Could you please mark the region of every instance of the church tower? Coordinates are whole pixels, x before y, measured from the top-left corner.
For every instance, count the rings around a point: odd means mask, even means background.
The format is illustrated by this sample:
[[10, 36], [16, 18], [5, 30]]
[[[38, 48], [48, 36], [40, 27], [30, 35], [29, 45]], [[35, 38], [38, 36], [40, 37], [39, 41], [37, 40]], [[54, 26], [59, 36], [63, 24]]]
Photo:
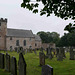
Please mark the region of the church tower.
[[6, 39], [7, 27], [7, 19], [5, 19], [1, 18], [0, 21], [0, 49], [3, 49], [1, 50], [6, 49]]

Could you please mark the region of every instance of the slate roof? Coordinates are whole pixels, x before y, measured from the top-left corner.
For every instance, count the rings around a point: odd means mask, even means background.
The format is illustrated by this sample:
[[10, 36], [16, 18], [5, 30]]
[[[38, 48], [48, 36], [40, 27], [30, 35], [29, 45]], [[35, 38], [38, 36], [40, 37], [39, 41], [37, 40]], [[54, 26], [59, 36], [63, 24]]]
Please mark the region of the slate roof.
[[41, 39], [39, 35], [35, 35], [34, 33], [35, 41], [41, 41]]
[[31, 30], [27, 30], [15, 29], [11, 29], [7, 28], [7, 35], [5, 36], [9, 36], [20, 37], [26, 37], [24, 38], [34, 37], [34, 36]]

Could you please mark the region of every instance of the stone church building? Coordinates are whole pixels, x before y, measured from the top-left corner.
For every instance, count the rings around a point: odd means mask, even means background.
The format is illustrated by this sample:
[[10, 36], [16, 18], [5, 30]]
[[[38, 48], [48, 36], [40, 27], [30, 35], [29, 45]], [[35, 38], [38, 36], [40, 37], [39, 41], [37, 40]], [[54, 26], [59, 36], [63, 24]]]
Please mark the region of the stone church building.
[[11, 29], [7, 28], [7, 19], [5, 19], [1, 18], [0, 21], [0, 49], [3, 49], [1, 50], [5, 49], [10, 50], [11, 47], [14, 51], [15, 46], [16, 47], [23, 47], [23, 49], [30, 48], [34, 49], [35, 48], [41, 48], [41, 44], [42, 44], [40, 37], [38, 35], [34, 35], [32, 31], [30, 30], [14, 29]]

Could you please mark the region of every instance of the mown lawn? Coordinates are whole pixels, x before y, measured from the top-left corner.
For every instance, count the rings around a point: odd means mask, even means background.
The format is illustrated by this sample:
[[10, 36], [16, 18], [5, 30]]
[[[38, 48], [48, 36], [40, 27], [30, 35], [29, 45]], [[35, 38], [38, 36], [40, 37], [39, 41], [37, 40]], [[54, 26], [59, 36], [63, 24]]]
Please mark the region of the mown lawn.
[[[51, 60], [47, 58], [45, 61], [45, 64], [47, 64], [53, 67], [53, 75], [75, 75], [75, 60], [69, 60], [69, 53], [66, 53], [66, 58], [62, 61], [57, 61], [57, 59], [54, 55], [54, 58]], [[27, 75], [41, 75], [41, 69], [43, 68], [39, 67], [39, 51], [37, 51], [37, 55], [35, 55], [33, 51], [33, 53], [28, 53], [24, 55], [25, 60], [27, 64]], [[15, 52], [8, 52], [12, 58], [12, 56], [15, 56], [17, 60], [17, 64], [18, 64], [19, 54]], [[9, 73], [4, 70], [0, 69], [0, 75], [10, 75], [10, 73]], [[6, 52], [2, 51], [1, 52], [6, 54]], [[46, 52], [45, 53], [46, 55]], [[18, 66], [17, 65], [17, 67], [18, 67]]]

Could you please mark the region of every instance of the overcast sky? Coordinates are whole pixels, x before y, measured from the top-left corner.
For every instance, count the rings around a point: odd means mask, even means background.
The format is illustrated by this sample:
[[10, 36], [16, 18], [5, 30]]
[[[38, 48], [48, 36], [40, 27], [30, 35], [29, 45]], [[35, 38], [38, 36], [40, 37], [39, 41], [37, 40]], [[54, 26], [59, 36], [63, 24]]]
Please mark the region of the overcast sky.
[[[70, 23], [71, 22], [73, 21], [71, 20], [66, 20], [66, 21], [53, 15], [53, 13], [50, 17], [46, 17], [44, 14], [44, 16], [40, 16], [38, 12], [38, 14], [34, 14], [26, 9], [22, 8], [21, 8], [20, 4], [21, 6], [22, 0], [0, 0], [0, 18], [7, 18], [8, 19], [7, 26], [8, 28], [23, 29], [28, 30], [32, 30], [34, 34], [35, 34], [40, 31], [42, 31], [49, 32], [47, 31], [52, 32], [56, 32], [60, 34], [60, 36], [64, 35], [64, 27]], [[42, 6], [42, 5], [40, 2], [40, 5], [39, 10]]]

